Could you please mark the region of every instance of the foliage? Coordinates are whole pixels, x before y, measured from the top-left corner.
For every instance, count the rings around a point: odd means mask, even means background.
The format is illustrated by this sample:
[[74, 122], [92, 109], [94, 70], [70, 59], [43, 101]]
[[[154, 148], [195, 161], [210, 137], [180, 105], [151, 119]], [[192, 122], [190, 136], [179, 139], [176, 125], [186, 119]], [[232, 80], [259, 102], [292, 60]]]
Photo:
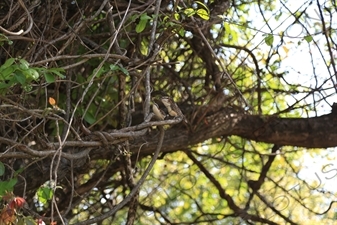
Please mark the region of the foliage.
[[[0, 4], [0, 120], [0, 168], [1, 224], [39, 224], [47, 220], [54, 224], [287, 224], [332, 224], [336, 219], [332, 200], [336, 193], [329, 185], [336, 175], [333, 163], [335, 159], [334, 149], [327, 148], [336, 146], [336, 117], [330, 112], [336, 91], [335, 38], [335, 3], [280, 1], [118, 1], [50, 1], [7, 0]], [[171, 108], [161, 108], [165, 119], [159, 121], [152, 113], [152, 104], [163, 94], [168, 94], [182, 111], [183, 117], [172, 102]], [[177, 116], [167, 115], [174, 107]]]
[[0, 94], [4, 95], [15, 85], [20, 84], [26, 92], [32, 90], [32, 81], [36, 81], [40, 77], [40, 73], [44, 75], [47, 82], [51, 83], [55, 81], [55, 75], [60, 76], [58, 77], [64, 78], [64, 76], [60, 73], [64, 71], [61, 69], [53, 68], [49, 69], [39, 68], [30, 67], [28, 62], [26, 60], [22, 59], [9, 58], [0, 68]]
[[[9, 192], [12, 192], [14, 187], [17, 182], [17, 178], [12, 178], [4, 181], [0, 181], [0, 199], [2, 199], [2, 196]], [[3, 176], [5, 173], [5, 167], [3, 163], [1, 161], [0, 164], [0, 176]]]
[[[25, 205], [26, 202], [24, 198], [15, 196], [12, 191], [14, 186], [17, 182], [17, 178], [12, 178], [6, 181], [0, 181], [0, 200], [1, 204], [0, 213], [0, 224], [2, 225], [13, 224], [30, 224], [32, 225], [37, 224], [32, 217], [28, 216], [22, 216], [20, 212], [21, 208]], [[0, 163], [0, 177], [4, 175], [5, 173], [5, 166], [1, 161]]]

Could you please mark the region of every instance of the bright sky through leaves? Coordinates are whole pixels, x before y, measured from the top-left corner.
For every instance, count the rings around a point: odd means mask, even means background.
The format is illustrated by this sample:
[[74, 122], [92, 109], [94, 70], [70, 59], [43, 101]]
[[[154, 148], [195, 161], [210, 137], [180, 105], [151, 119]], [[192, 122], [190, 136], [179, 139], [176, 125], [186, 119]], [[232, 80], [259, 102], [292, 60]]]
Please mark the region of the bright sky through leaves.
[[[261, 52], [261, 56], [260, 61], [264, 57], [263, 52], [267, 52], [269, 47], [264, 40], [268, 35], [272, 34], [274, 38], [273, 43], [274, 50], [278, 50], [280, 58], [273, 57], [274, 60], [281, 60], [279, 71], [287, 71], [286, 80], [293, 84], [298, 84], [306, 87], [324, 89], [321, 93], [325, 96], [315, 96], [316, 103], [314, 104], [317, 108], [316, 112], [312, 112], [308, 115], [312, 116], [326, 114], [331, 111], [331, 106], [336, 99], [334, 85], [332, 80], [325, 82], [330, 76], [327, 66], [329, 57], [329, 53], [324, 51], [326, 42], [324, 35], [320, 32], [322, 28], [319, 17], [319, 13], [317, 8], [317, 4], [308, 4], [312, 1], [288, 1], [287, 5], [283, 5], [279, 2], [275, 5], [275, 9], [271, 12], [265, 10], [263, 19], [257, 5], [254, 6], [248, 15], [247, 21], [252, 21], [248, 26], [252, 28], [251, 32], [255, 35], [250, 44], [255, 47], [254, 52]], [[299, 20], [303, 25], [294, 22], [294, 18], [291, 13], [296, 14], [306, 9], [307, 14], [305, 21]], [[291, 97], [287, 96], [287, 102], [290, 105], [306, 96], [303, 94], [295, 94]], [[313, 103], [312, 95], [304, 99], [308, 103]], [[333, 23], [331, 27], [337, 27], [337, 23]], [[329, 21], [329, 17], [326, 15], [325, 21]], [[264, 19], [268, 21], [268, 27], [265, 23]], [[323, 97], [327, 101], [320, 101]], [[246, 60], [251, 63], [250, 57]], [[335, 49], [334, 56], [337, 54]], [[307, 29], [303, 29], [304, 25]], [[279, 49], [278, 45], [282, 46]], [[281, 37], [283, 34], [283, 41]], [[332, 69], [331, 74], [333, 75]]]
[[[279, 52], [282, 60], [280, 71], [288, 71], [286, 79], [293, 83], [312, 87], [326, 89], [321, 92], [325, 96], [315, 96], [319, 101], [323, 97], [327, 100], [323, 101], [316, 105], [317, 110], [308, 114], [311, 116], [327, 114], [331, 112], [331, 106], [336, 100], [334, 85], [332, 80], [325, 82], [330, 76], [329, 72], [326, 65], [326, 59], [330, 59], [327, 51], [322, 51], [325, 47], [326, 42], [325, 38], [320, 32], [322, 29], [317, 4], [308, 4], [312, 1], [308, 1], [304, 5], [302, 1], [290, 1], [287, 4], [287, 9], [280, 3], [275, 7], [279, 9], [274, 11], [278, 13], [265, 13], [265, 17], [268, 21], [269, 27], [263, 21], [256, 5], [250, 16], [253, 25], [258, 31], [253, 42], [258, 44], [258, 50], [265, 51], [270, 47], [262, 41], [268, 33], [272, 32], [274, 35], [274, 46], [281, 42], [280, 34], [284, 32], [282, 47]], [[304, 152], [303, 158], [300, 162], [303, 166], [300, 173], [301, 178], [310, 182], [318, 182], [319, 189], [335, 192], [335, 188], [337, 184], [336, 176], [337, 164], [332, 163], [337, 157], [337, 153], [336, 148], [322, 151], [317, 155], [310, 154], [310, 151]], [[289, 17], [289, 10], [293, 13], [303, 10], [308, 7], [306, 21], [301, 21], [306, 25], [307, 31], [301, 25], [294, 23], [293, 17]], [[287, 97], [288, 104], [292, 104], [297, 100], [304, 97], [304, 94], [293, 95], [293, 98]], [[306, 40], [306, 36], [311, 36], [313, 40], [309, 42]], [[305, 100], [309, 103], [313, 103], [311, 96]], [[333, 20], [332, 27], [337, 28], [337, 22]], [[282, 15], [276, 21], [275, 17], [278, 15]], [[336, 48], [333, 55], [337, 57]], [[328, 15], [324, 20], [329, 21]], [[315, 41], [319, 47], [315, 46]], [[256, 20], [257, 16], [260, 20]]]

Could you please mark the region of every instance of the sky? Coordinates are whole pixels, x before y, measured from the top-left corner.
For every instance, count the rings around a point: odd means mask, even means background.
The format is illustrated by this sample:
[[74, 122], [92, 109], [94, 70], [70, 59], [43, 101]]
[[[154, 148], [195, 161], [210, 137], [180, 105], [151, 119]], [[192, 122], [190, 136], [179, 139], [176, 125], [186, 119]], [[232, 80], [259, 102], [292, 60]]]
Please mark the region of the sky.
[[[274, 31], [277, 33], [284, 31], [286, 36], [284, 39], [285, 44], [283, 49], [288, 49], [290, 52], [281, 51], [281, 54], [285, 56], [282, 61], [282, 70], [285, 69], [290, 72], [287, 77], [292, 82], [316, 88], [321, 87], [326, 90], [322, 92], [327, 96], [335, 93], [333, 81], [331, 81], [324, 83], [330, 76], [324, 60], [330, 58], [324, 45], [326, 44], [325, 36], [319, 32], [316, 31], [322, 31], [322, 26], [318, 9], [316, 3], [308, 4], [312, 1], [290, 1], [286, 5], [290, 11], [294, 12], [306, 10], [307, 13], [306, 20], [302, 22], [307, 26], [307, 31], [299, 24], [293, 24], [295, 18], [289, 17], [289, 12], [280, 4], [277, 5], [285, 11], [278, 21], [273, 20], [273, 15], [271, 15], [271, 23], [273, 27], [279, 27]], [[336, 95], [326, 98], [327, 102], [322, 101], [316, 105], [318, 115], [326, 114], [331, 112], [331, 106], [336, 99]], [[314, 41], [308, 42], [302, 39], [309, 34], [313, 34], [312, 36]], [[322, 96], [315, 95], [314, 97], [316, 101], [321, 99]], [[319, 49], [323, 49], [324, 58], [320, 53]], [[310, 98], [305, 101], [312, 102], [314, 101]], [[320, 1], [322, 6], [326, 1]], [[324, 21], [330, 21], [327, 16]], [[337, 22], [331, 26], [337, 27]], [[315, 41], [318, 44], [319, 48], [315, 45]], [[289, 99], [289, 101], [295, 101], [295, 99]], [[316, 116], [312, 112], [310, 116]], [[316, 75], [319, 79], [314, 79]], [[280, 25], [280, 20], [283, 23]]]
[[[286, 8], [281, 4], [277, 4], [275, 12], [266, 14], [265, 17], [269, 22], [269, 26], [273, 30], [273, 34], [278, 34], [285, 31], [284, 43], [280, 51], [282, 57], [282, 61], [280, 71], [288, 70], [287, 79], [292, 83], [296, 83], [312, 87], [319, 87], [326, 89], [322, 92], [327, 101], [323, 101], [316, 104], [317, 114], [313, 112], [308, 116], [317, 116], [327, 114], [331, 112], [331, 106], [336, 100], [336, 96], [333, 81], [325, 82], [330, 76], [324, 60], [330, 58], [327, 52], [323, 52], [323, 57], [318, 49], [326, 49], [325, 45], [326, 41], [324, 35], [316, 31], [321, 31], [322, 27], [316, 0], [312, 4], [308, 4], [312, 1], [289, 1], [285, 4], [291, 12], [302, 11], [306, 8], [307, 15], [305, 23], [308, 30], [304, 30], [300, 24], [293, 24], [294, 19]], [[305, 151], [301, 161], [303, 168], [299, 175], [303, 179], [309, 182], [318, 182], [317, 192], [320, 189], [330, 191], [336, 194], [337, 180], [337, 148], [324, 149], [320, 154], [313, 154], [311, 150]], [[255, 43], [260, 43], [264, 38], [266, 33], [271, 33], [270, 29], [264, 23], [257, 7], [249, 14], [252, 18], [253, 24], [258, 30], [262, 31], [256, 38]], [[292, 104], [298, 98], [303, 97], [303, 94], [287, 98], [288, 104]], [[314, 41], [307, 42], [303, 38], [308, 35], [308, 31], [312, 36]], [[334, 17], [331, 27], [337, 29], [337, 21]], [[274, 42], [275, 47], [279, 42], [280, 38], [275, 35]], [[306, 103], [314, 103], [312, 96], [306, 99]], [[315, 101], [320, 100], [323, 96], [315, 95]], [[279, 15], [281, 11], [282, 13], [279, 20], [275, 20], [275, 15]], [[328, 4], [328, 1], [319, 1], [320, 5]], [[267, 49], [270, 47], [262, 44], [258, 47]], [[330, 21], [327, 16], [324, 21]], [[314, 40], [320, 47], [315, 46]], [[336, 50], [332, 53], [337, 56]], [[314, 79], [316, 75], [319, 79]], [[329, 97], [325, 96], [332, 95]]]

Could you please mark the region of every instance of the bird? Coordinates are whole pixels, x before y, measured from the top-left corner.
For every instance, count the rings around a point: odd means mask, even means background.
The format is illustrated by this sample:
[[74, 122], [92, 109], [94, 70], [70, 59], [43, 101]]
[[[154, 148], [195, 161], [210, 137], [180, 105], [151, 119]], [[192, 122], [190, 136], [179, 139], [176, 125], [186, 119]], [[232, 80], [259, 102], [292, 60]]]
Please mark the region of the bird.
[[171, 97], [167, 96], [161, 96], [161, 102], [163, 103], [167, 110], [169, 115], [173, 117], [178, 117], [182, 118], [185, 123], [188, 123], [184, 115], [178, 106]]
[[152, 102], [152, 110], [155, 115], [155, 117], [159, 120], [163, 120], [165, 119], [167, 115], [163, 110], [159, 108], [158, 104], [154, 102]]
[[161, 96], [161, 98], [160, 98], [162, 102], [167, 109], [170, 116], [175, 117], [179, 116], [179, 114], [182, 115], [182, 112], [181, 111], [174, 101], [168, 96]]

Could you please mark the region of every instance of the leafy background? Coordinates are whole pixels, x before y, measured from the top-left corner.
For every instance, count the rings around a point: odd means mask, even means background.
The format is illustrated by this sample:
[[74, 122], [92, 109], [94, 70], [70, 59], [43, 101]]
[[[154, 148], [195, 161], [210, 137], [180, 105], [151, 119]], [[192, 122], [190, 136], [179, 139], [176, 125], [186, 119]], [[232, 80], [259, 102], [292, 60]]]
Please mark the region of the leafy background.
[[[335, 178], [334, 129], [336, 118], [331, 110], [336, 92], [336, 68], [335, 64], [336, 38], [335, 17], [337, 5], [332, 1], [306, 1], [299, 3], [288, 1], [107, 1], [51, 1], [5, 0], [0, 5], [0, 67], [1, 159], [0, 168], [1, 224], [34, 224], [42, 221], [53, 224], [272, 224], [334, 224], [336, 216], [334, 203], [335, 191], [330, 187]], [[151, 120], [150, 97], [156, 91], [164, 91], [179, 105], [189, 123], [184, 125], [178, 118], [162, 121]], [[323, 159], [317, 168], [310, 160]], [[25, 205], [17, 204], [19, 197], [25, 199]], [[286, 133], [279, 133], [285, 126]], [[304, 170], [311, 165], [313, 170]]]

